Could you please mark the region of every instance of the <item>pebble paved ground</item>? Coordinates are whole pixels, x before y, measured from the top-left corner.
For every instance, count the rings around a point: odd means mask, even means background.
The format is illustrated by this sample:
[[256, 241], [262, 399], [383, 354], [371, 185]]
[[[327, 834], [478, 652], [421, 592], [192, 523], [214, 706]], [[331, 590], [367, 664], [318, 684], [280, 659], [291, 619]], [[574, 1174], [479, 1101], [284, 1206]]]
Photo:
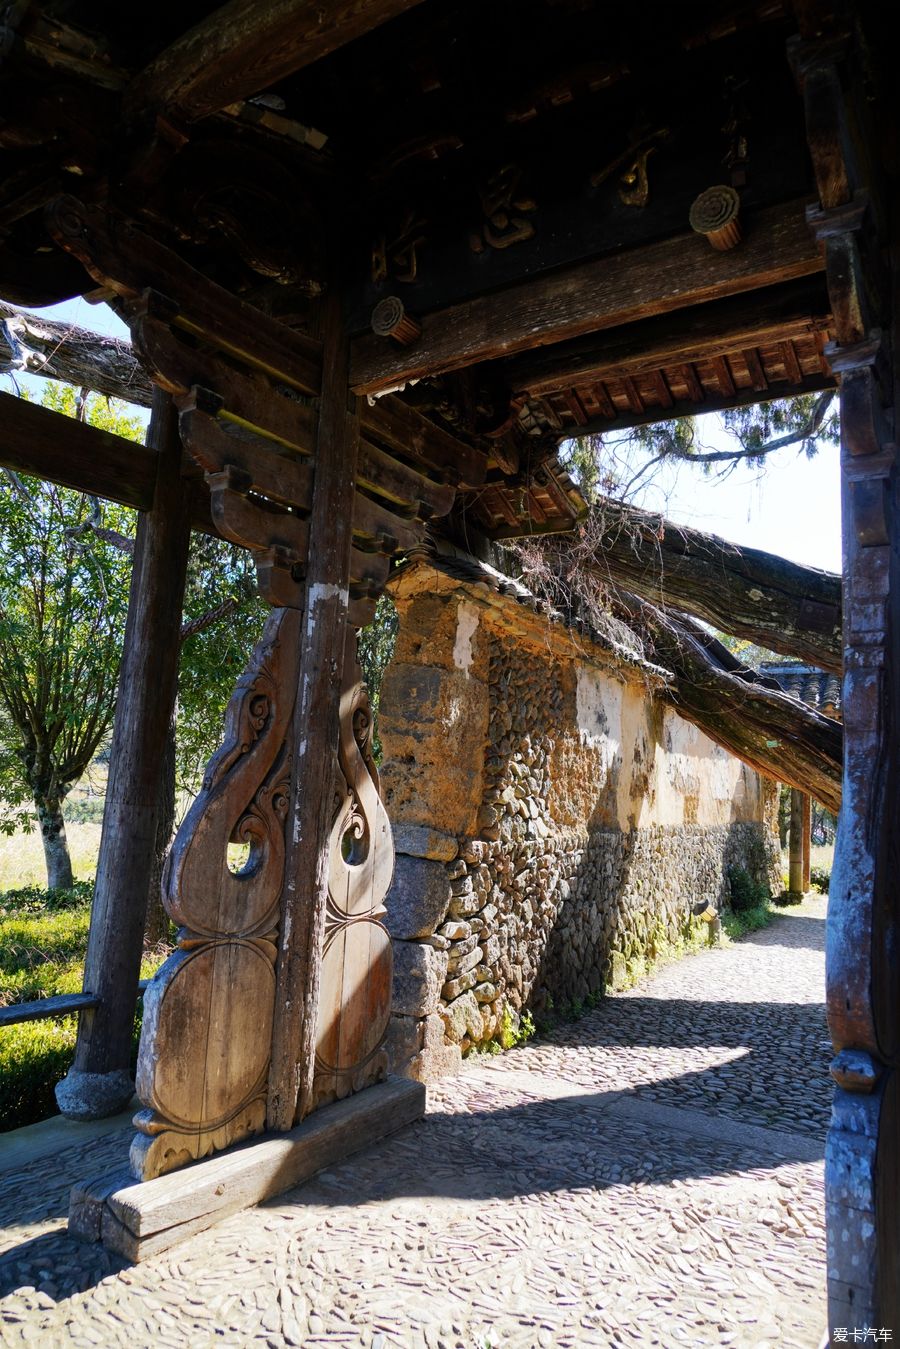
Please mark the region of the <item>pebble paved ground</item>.
[[824, 902], [815, 899], [747, 941], [681, 961], [545, 1039], [499, 1058], [470, 1060], [462, 1076], [430, 1088], [428, 1117], [380, 1147], [255, 1210], [240, 1214], [160, 1257], [133, 1267], [64, 1234], [69, 1181], [121, 1164], [130, 1135], [116, 1132], [0, 1178], [0, 1343], [41, 1346], [273, 1346], [341, 1345], [383, 1349], [492, 1349], [540, 1346], [817, 1346], [825, 1325], [821, 1155], [829, 1100], [823, 996]]

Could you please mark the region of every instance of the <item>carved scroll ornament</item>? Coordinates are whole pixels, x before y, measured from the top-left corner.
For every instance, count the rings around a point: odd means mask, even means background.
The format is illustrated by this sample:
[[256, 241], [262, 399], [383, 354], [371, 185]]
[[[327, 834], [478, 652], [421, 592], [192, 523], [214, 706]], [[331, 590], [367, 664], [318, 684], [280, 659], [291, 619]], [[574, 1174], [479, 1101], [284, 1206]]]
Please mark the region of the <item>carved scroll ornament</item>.
[[[138, 1094], [146, 1107], [134, 1119], [139, 1132], [132, 1145], [131, 1165], [138, 1179], [149, 1179], [262, 1130], [265, 1123], [265, 1097], [275, 993], [275, 946], [284, 869], [284, 828], [291, 757], [289, 738], [299, 662], [300, 610], [276, 609], [273, 613], [228, 706], [224, 742], [211, 760], [202, 787], [173, 844], [162, 883], [165, 910], [180, 927], [176, 949], [147, 989], [137, 1076]], [[228, 868], [228, 843], [249, 844], [249, 857], [237, 873]]]
[[344, 687], [341, 701], [336, 804], [336, 813], [329, 840], [329, 873], [313, 1098], [315, 1106], [346, 1095], [384, 1077], [387, 1064], [383, 1044], [390, 1016], [392, 976], [392, 949], [389, 935], [383, 924], [384, 900], [393, 878], [394, 856], [390, 822], [380, 797], [378, 775], [371, 748], [373, 726], [371, 707], [356, 659], [356, 636], [348, 631]]

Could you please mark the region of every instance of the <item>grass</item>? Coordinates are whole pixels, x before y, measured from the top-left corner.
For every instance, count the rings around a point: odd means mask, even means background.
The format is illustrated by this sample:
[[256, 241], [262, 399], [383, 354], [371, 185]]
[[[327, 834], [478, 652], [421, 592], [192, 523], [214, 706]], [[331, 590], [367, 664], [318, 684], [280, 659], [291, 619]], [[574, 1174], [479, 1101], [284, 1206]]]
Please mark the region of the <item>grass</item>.
[[737, 941], [751, 933], [761, 930], [770, 924], [776, 916], [769, 900], [764, 900], [758, 904], [739, 912], [727, 910], [721, 915], [721, 931], [729, 942]]
[[[0, 836], [0, 893], [22, 887], [46, 884], [46, 871], [40, 834], [36, 828], [29, 833], [19, 832], [11, 836]], [[101, 826], [99, 822], [66, 821], [66, 831], [76, 880], [89, 880], [95, 872], [100, 839]]]
[[[33, 886], [0, 894], [0, 1006], [81, 990], [93, 884], [82, 882], [69, 891], [45, 891]], [[16, 1128], [57, 1113], [53, 1088], [69, 1069], [75, 1045], [78, 1018], [72, 1015], [0, 1029], [0, 1130]], [[161, 949], [145, 952], [140, 977], [151, 977], [168, 952]], [[132, 1047], [136, 1054], [142, 1014], [137, 1004]]]

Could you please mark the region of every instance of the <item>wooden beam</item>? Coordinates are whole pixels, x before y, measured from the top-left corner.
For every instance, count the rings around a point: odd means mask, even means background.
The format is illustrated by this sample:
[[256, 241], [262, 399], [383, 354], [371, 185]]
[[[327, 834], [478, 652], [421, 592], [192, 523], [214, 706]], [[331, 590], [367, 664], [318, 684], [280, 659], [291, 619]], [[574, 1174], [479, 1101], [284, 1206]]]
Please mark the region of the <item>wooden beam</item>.
[[100, 208], [86, 206], [72, 196], [61, 196], [49, 205], [45, 214], [48, 231], [60, 246], [79, 260], [99, 285], [112, 288], [131, 306], [140, 301], [139, 310], [146, 308], [145, 292], [149, 289], [159, 294], [156, 302], [167, 322], [307, 396], [318, 392], [321, 373], [320, 345], [237, 297], [193, 268], [169, 247]]
[[[7, 393], [0, 394], [0, 466], [143, 511], [153, 506], [158, 456], [156, 450]], [[192, 528], [207, 534], [216, 534], [210, 515], [209, 495], [202, 483], [183, 480]]]
[[[178, 334], [197, 339], [250, 369], [234, 373], [227, 400], [253, 421], [260, 404], [271, 414], [280, 410], [276, 432], [292, 442], [292, 432], [281, 423], [303, 421], [301, 407], [273, 394], [269, 381], [286, 385], [304, 396], [317, 396], [322, 380], [321, 344], [270, 317], [199, 273], [172, 250], [136, 228], [69, 197], [60, 197], [47, 209], [48, 228], [61, 247], [79, 258], [98, 283], [112, 287], [126, 302], [140, 356], [154, 378], [175, 394], [184, 394], [194, 383], [216, 388], [215, 357], [179, 341]], [[473, 488], [485, 481], [486, 457], [395, 397], [384, 397], [374, 406], [362, 405], [362, 427], [370, 437], [411, 462], [431, 469], [444, 481]], [[311, 447], [296, 443], [305, 453]]]
[[779, 342], [786, 337], [800, 337], [825, 326], [831, 314], [826, 289], [818, 279], [807, 279], [706, 304], [663, 318], [652, 318], [624, 327], [539, 349], [508, 359], [497, 368], [513, 393], [543, 393], [609, 378], [621, 378], [664, 366], [689, 365], [727, 351], [748, 349]]
[[357, 338], [352, 347], [351, 384], [357, 394], [379, 393], [409, 379], [421, 378], [593, 332], [820, 272], [825, 265], [805, 220], [806, 200], [796, 200], [756, 212], [747, 222], [747, 235], [740, 248], [717, 254], [694, 232], [545, 275], [493, 294], [484, 295], [421, 318], [422, 335], [412, 347], [398, 349], [390, 340], [371, 333]]
[[147, 510], [152, 505], [156, 476], [157, 454], [155, 450], [7, 393], [0, 393], [0, 465], [141, 510]]
[[125, 101], [126, 118], [131, 120], [161, 112], [168, 118], [191, 122], [208, 116], [233, 103], [247, 99], [414, 6], [420, 0], [329, 0], [328, 4], [310, 0], [232, 0], [196, 24], [166, 49], [133, 81]]
[[98, 1006], [99, 998], [95, 995], [88, 993], [70, 993], [19, 1003], [14, 1003], [0, 1008], [0, 1028], [36, 1020], [54, 1018], [77, 1013]]
[[139, 516], [112, 743], [109, 777], [84, 973], [85, 988], [98, 996], [100, 1005], [82, 1014], [72, 1069], [56, 1091], [61, 1111], [77, 1119], [100, 1118], [124, 1108], [135, 1091], [130, 1068], [133, 1015], [139, 977], [150, 877], [154, 871], [158, 814], [167, 735], [175, 704], [183, 602], [190, 537], [190, 522], [181, 471], [181, 449], [177, 413], [167, 392], [156, 390], [148, 435], [157, 467], [151, 509]]

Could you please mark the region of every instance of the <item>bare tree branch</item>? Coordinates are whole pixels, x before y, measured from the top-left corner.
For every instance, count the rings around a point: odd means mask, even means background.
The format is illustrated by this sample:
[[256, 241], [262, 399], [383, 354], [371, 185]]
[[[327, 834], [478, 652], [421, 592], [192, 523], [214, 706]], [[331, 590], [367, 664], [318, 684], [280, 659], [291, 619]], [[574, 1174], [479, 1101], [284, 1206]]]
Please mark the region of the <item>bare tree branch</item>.
[[212, 609], [182, 625], [180, 639], [182, 643], [194, 636], [206, 630], [225, 617], [237, 610], [241, 601], [236, 597], [230, 597]]
[[840, 576], [801, 565], [762, 550], [736, 545], [711, 534], [671, 523], [662, 516], [609, 500], [594, 507], [579, 529], [578, 544], [562, 538], [545, 546], [558, 552], [565, 567], [580, 567], [601, 585], [613, 582], [662, 608], [673, 606], [735, 636], [839, 674], [842, 668], [842, 609]]
[[72, 324], [49, 320], [0, 301], [0, 373], [24, 372], [67, 382], [104, 395], [149, 407], [152, 399], [152, 384], [133, 353], [130, 341], [102, 336]]
[[671, 681], [665, 695], [681, 714], [699, 726], [710, 738], [762, 773], [804, 791], [836, 814], [840, 806], [842, 770], [842, 725], [781, 691], [773, 682], [742, 666], [715, 640], [686, 618], [663, 612], [635, 596], [620, 591], [618, 599], [622, 614], [641, 634], [652, 657], [671, 672]]
[[742, 448], [733, 450], [707, 451], [692, 453], [669, 437], [667, 447], [644, 464], [626, 485], [622, 492], [623, 498], [627, 498], [636, 485], [653, 468], [659, 464], [674, 459], [693, 465], [732, 464], [742, 459], [756, 460], [797, 443], [814, 439], [824, 423], [826, 414], [837, 393], [833, 388], [820, 394], [807, 421], [799, 428], [758, 446], [749, 445], [744, 437], [738, 435]]

